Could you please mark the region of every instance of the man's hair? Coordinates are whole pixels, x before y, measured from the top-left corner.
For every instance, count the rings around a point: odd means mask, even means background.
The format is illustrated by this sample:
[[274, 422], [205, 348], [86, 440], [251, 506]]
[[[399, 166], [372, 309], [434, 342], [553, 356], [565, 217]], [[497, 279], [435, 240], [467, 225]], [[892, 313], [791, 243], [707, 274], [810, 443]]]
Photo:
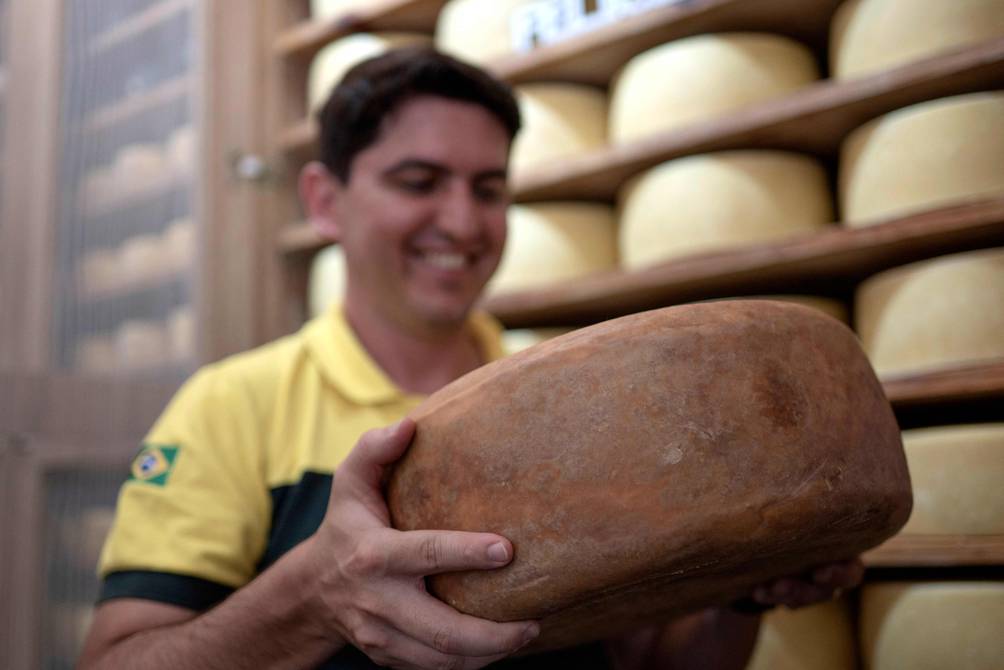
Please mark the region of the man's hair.
[[482, 70], [427, 47], [412, 47], [393, 50], [354, 66], [336, 87], [318, 113], [320, 129], [320, 158], [327, 168], [344, 183], [349, 181], [353, 159], [377, 140], [384, 120], [412, 98], [423, 95], [430, 95], [479, 105], [495, 116], [506, 129], [511, 141], [521, 126], [519, 109], [511, 88]]

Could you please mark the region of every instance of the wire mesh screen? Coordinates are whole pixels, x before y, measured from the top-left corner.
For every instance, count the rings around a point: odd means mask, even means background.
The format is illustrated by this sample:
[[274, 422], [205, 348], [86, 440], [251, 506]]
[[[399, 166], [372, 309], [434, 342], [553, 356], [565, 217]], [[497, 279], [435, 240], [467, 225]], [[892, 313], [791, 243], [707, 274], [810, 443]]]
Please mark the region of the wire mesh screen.
[[195, 355], [194, 258], [198, 230], [195, 221], [197, 132], [195, 96], [199, 62], [195, 0], [65, 0], [60, 176], [57, 230], [56, 317], [53, 321], [56, 363], [61, 368], [94, 373], [146, 375], [190, 369]]
[[44, 483], [44, 586], [40, 635], [42, 659], [41, 667], [47, 670], [71, 669], [82, 647], [99, 587], [95, 571], [103, 542], [112, 522], [117, 493], [128, 472], [128, 464], [124, 462], [120, 467], [57, 470], [47, 474]]
[[[8, 0], [0, 0], [0, 185], [7, 172], [7, 162], [4, 144], [5, 134], [5, 125], [9, 77], [8, 72], [6, 53], [8, 45], [7, 33], [9, 5]], [[4, 204], [0, 200], [0, 212]], [[0, 189], [0, 198], [3, 198], [1, 187]], [[0, 227], [4, 223], [0, 221]]]

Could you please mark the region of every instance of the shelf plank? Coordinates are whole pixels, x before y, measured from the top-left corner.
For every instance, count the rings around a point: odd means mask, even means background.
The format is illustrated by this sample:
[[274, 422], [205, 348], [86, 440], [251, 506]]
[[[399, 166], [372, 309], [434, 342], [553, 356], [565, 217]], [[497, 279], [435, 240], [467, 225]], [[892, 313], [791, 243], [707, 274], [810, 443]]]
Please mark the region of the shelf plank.
[[312, 117], [301, 121], [283, 130], [279, 136], [278, 143], [281, 150], [287, 154], [300, 155], [308, 161], [316, 152], [319, 130], [316, 122]]
[[357, 31], [412, 31], [433, 33], [439, 12], [446, 0], [375, 0], [369, 7], [357, 9], [331, 19], [307, 21], [294, 26], [281, 33], [273, 43], [273, 51], [280, 56], [308, 59], [330, 41]]
[[85, 132], [97, 132], [111, 128], [136, 116], [183, 99], [194, 89], [192, 79], [186, 75], [165, 82], [150, 90], [139, 94], [129, 96], [121, 100], [101, 108], [88, 117], [83, 126]]
[[845, 285], [885, 269], [938, 255], [1004, 244], [1004, 197], [956, 205], [856, 228], [835, 227], [828, 231], [777, 242], [681, 258], [636, 271], [614, 271], [562, 282], [534, 290], [489, 296], [481, 305], [511, 328], [591, 323], [652, 308], [701, 299], [791, 291], [793, 286], [806, 291], [837, 283]]
[[292, 255], [304, 253], [313, 253], [333, 243], [322, 237], [307, 223], [290, 224], [280, 231], [277, 238], [277, 248], [285, 255]]
[[90, 55], [95, 56], [139, 36], [143, 33], [187, 10], [191, 7], [192, 0], [162, 0], [116, 24], [100, 34], [87, 46]]
[[518, 201], [565, 199], [614, 200], [619, 188], [633, 175], [673, 158], [722, 150], [761, 148], [792, 150], [823, 156], [835, 156], [843, 140], [850, 131], [871, 119], [902, 107], [937, 98], [1004, 87], [1004, 37], [982, 44], [927, 59], [885, 72], [847, 81], [822, 81], [789, 96], [748, 108], [719, 119], [700, 123], [627, 144], [609, 147], [581, 157], [556, 163], [513, 177], [513, 191]]
[[895, 407], [902, 408], [970, 401], [992, 398], [1000, 398], [1002, 416], [1004, 420], [1004, 359], [948, 369], [936, 370], [919, 374], [882, 379], [887, 397]]
[[796, 4], [785, 0], [692, 0], [655, 8], [626, 18], [604, 27], [522, 54], [511, 55], [494, 64], [491, 69], [498, 75], [513, 83], [532, 81], [569, 81], [606, 86], [625, 63], [639, 53], [669, 41], [700, 34], [733, 31], [764, 31], [788, 36], [814, 47], [820, 53], [824, 53], [831, 17], [841, 0], [804, 0]]
[[864, 554], [863, 559], [866, 567], [943, 567], [966, 566], [987, 566], [1004, 564], [1004, 535], [899, 535], [892, 538], [882, 545]]

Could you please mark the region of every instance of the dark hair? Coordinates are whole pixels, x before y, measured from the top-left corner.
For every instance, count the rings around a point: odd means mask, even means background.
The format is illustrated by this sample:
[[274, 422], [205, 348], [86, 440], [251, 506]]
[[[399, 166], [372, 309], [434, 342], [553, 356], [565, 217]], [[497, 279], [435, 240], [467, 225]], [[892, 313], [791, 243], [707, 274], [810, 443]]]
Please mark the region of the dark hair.
[[349, 181], [352, 161], [358, 154], [376, 141], [385, 118], [410, 99], [420, 95], [432, 95], [480, 105], [495, 116], [507, 130], [511, 140], [520, 128], [519, 109], [511, 88], [482, 70], [427, 47], [410, 47], [393, 50], [354, 66], [334, 89], [318, 114], [320, 129], [320, 158], [329, 170], [343, 182]]

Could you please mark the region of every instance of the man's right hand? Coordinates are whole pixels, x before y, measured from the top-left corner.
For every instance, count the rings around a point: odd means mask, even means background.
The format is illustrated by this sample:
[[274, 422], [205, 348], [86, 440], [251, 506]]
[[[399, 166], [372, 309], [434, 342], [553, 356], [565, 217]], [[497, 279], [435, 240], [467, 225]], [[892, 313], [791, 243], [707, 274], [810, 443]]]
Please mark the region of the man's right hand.
[[405, 453], [414, 433], [415, 423], [407, 419], [391, 426], [365, 433], [334, 475], [328, 509], [320, 528], [308, 541], [310, 560], [316, 570], [318, 594], [326, 626], [368, 655], [377, 664], [398, 668], [479, 668], [511, 654], [538, 636], [540, 627], [534, 622], [498, 623], [462, 614], [426, 592], [425, 576], [445, 572], [499, 568], [512, 561], [513, 551], [510, 541], [495, 534], [451, 531], [399, 531], [392, 529], [381, 486], [390, 467]]

